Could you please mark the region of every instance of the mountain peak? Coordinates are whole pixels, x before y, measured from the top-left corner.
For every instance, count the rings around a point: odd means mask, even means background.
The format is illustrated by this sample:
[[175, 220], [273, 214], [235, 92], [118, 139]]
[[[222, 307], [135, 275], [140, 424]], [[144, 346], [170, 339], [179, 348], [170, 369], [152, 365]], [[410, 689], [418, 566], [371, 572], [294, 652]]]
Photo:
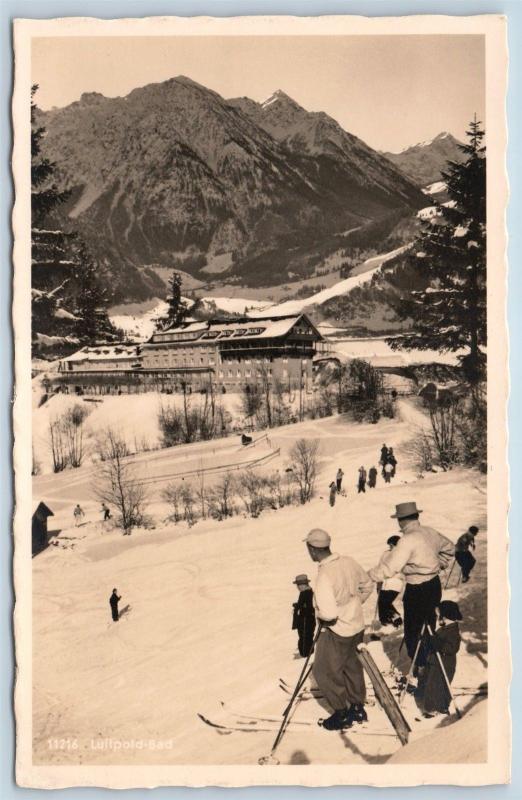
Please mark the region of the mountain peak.
[[270, 106], [276, 102], [282, 103], [289, 104], [295, 107], [299, 107], [298, 103], [283, 91], [278, 88], [274, 93], [261, 104], [261, 108], [265, 109]]

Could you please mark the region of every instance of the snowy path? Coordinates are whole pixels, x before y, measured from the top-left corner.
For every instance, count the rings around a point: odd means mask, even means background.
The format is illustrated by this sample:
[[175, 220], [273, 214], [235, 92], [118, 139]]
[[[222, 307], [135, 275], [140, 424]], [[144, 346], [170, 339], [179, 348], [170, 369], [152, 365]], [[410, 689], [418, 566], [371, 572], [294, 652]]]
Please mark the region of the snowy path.
[[[291, 629], [291, 609], [295, 596], [294, 577], [298, 572], [316, 573], [301, 540], [311, 526], [321, 525], [331, 532], [336, 550], [354, 556], [366, 569], [375, 564], [396, 524], [390, 518], [395, 502], [414, 498], [425, 511], [425, 521], [455, 539], [472, 521], [481, 526], [479, 559], [485, 560], [485, 495], [476, 490], [477, 474], [459, 470], [416, 481], [401, 449], [409, 434], [410, 421], [386, 421], [374, 426], [349, 425], [338, 417], [270, 431], [271, 439], [286, 452], [299, 435], [321, 435], [322, 460], [318, 495], [308, 506], [263, 513], [258, 519], [233, 518], [225, 522], [206, 521], [189, 530], [185, 525], [161, 527], [124, 537], [115, 532], [102, 533], [101, 524], [90, 522], [78, 529], [64, 527], [59, 539], [75, 548], [50, 547], [33, 560], [34, 622], [34, 725], [35, 763], [115, 763], [114, 753], [97, 745], [103, 739], [150, 739], [172, 742], [172, 749], [125, 750], [117, 755], [118, 763], [251, 764], [270, 750], [273, 732], [223, 735], [201, 723], [195, 712], [215, 714], [222, 699], [244, 710], [273, 715], [281, 714], [287, 699], [277, 686], [279, 677], [294, 680], [303, 662], [294, 659], [295, 634]], [[288, 732], [278, 753], [282, 763], [380, 763], [400, 746], [393, 736], [349, 736], [308, 728]], [[383, 440], [395, 447], [400, 458], [396, 483], [356, 496], [353, 487], [357, 465], [374, 463]], [[459, 662], [458, 684], [485, 681], [485, 665], [474, 653], [464, 653]], [[330, 508], [323, 491], [338, 465], [346, 471], [348, 494]], [[132, 606], [118, 623], [111, 623], [107, 598], [115, 585], [122, 596], [121, 607]], [[313, 699], [297, 708], [295, 720], [324, 716], [324, 710]], [[79, 750], [49, 750], [48, 738], [77, 738]], [[88, 507], [90, 487], [88, 478], [76, 485], [77, 498]], [[378, 708], [369, 711], [380, 731], [387, 724]], [[370, 623], [376, 601], [372, 595], [364, 609]], [[466, 585], [469, 592], [480, 576]]]

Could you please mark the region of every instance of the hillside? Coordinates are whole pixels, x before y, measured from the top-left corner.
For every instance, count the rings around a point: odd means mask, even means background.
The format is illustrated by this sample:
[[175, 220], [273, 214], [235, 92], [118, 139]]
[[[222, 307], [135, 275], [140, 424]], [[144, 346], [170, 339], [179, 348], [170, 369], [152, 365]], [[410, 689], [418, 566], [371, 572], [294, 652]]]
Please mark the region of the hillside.
[[38, 113], [38, 122], [47, 129], [42, 153], [57, 164], [57, 185], [71, 190], [71, 198], [62, 211], [69, 226], [77, 229], [112, 275], [115, 301], [141, 299], [159, 294], [158, 267], [179, 267], [193, 275], [225, 274], [246, 285], [290, 277], [289, 272], [299, 270], [300, 255], [318, 243], [324, 248], [330, 236], [387, 218], [407, 215], [424, 204], [419, 189], [384, 157], [347, 132], [325, 114], [310, 114], [288, 98], [278, 98], [269, 106], [271, 122], [248, 110], [248, 104], [227, 100], [184, 76], [132, 90], [126, 97], [108, 98], [93, 92], [64, 108]]
[[412, 180], [420, 186], [424, 187], [441, 180], [441, 171], [449, 160], [459, 162], [463, 160], [463, 154], [459, 147], [459, 141], [449, 133], [443, 132], [431, 140], [419, 143], [405, 149], [399, 153], [384, 153], [383, 155]]

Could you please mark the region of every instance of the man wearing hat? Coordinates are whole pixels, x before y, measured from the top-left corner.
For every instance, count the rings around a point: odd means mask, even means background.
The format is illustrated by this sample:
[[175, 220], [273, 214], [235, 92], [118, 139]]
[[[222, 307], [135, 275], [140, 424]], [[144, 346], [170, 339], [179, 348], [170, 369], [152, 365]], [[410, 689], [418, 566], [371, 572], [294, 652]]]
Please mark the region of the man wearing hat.
[[298, 601], [293, 604], [293, 620], [292, 629], [298, 631], [298, 649], [300, 656], [307, 657], [312, 651], [316, 623], [314, 606], [313, 601], [313, 591], [310, 586], [307, 574], [298, 574], [293, 583], [297, 586], [299, 593]]
[[[400, 572], [405, 576], [406, 586], [403, 598], [404, 620], [404, 639], [409, 657], [413, 659], [424, 623], [434, 627], [436, 617], [435, 610], [440, 602], [442, 589], [439, 574], [453, 558], [454, 544], [436, 530], [419, 524], [419, 516], [422, 510], [418, 509], [415, 502], [407, 502], [398, 504], [392, 518], [396, 519], [403, 535], [397, 544], [379, 564], [368, 572], [371, 579], [379, 583]], [[425, 666], [425, 653], [422, 647], [417, 659], [417, 667]]]
[[333, 714], [322, 723], [327, 730], [340, 730], [351, 726], [356, 722], [363, 722], [368, 718], [364, 709], [366, 691], [363, 670], [357, 655], [357, 646], [363, 641], [364, 625], [362, 605], [372, 592], [372, 582], [360, 565], [352, 558], [330, 552], [331, 537], [326, 531], [317, 528], [310, 531], [305, 539], [310, 558], [319, 565], [314, 600], [316, 616], [324, 627], [317, 641], [313, 672], [316, 683], [333, 710]]

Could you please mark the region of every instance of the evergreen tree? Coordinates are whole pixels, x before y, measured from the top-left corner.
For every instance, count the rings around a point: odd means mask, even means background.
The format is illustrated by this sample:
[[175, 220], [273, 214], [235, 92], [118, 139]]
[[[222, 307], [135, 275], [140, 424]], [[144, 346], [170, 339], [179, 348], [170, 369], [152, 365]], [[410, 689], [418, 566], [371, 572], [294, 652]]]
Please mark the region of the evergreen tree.
[[53, 211], [69, 198], [69, 192], [60, 192], [52, 182], [52, 177], [57, 166], [41, 155], [41, 143], [45, 133], [44, 127], [38, 124], [38, 110], [33, 98], [38, 86], [34, 85], [31, 90], [31, 217], [32, 285], [32, 336], [34, 349], [39, 350], [43, 343], [55, 341], [47, 337], [68, 337], [74, 324], [74, 315], [63, 307], [69, 283], [76, 264], [71, 252], [73, 236], [49, 221]]
[[412, 320], [414, 331], [400, 338], [389, 339], [389, 344], [395, 349], [431, 349], [443, 352], [462, 350], [468, 351], [460, 359], [465, 377], [471, 384], [480, 381], [484, 373], [485, 356], [481, 348], [486, 345], [487, 334], [486, 257], [486, 150], [483, 144], [484, 131], [475, 117], [467, 132], [468, 142], [459, 146], [466, 157], [463, 163], [449, 162], [442, 176], [447, 186], [448, 203], [436, 203], [437, 213], [431, 219], [423, 220], [420, 238], [415, 243], [410, 259], [418, 273], [428, 278], [428, 286], [399, 301], [396, 310], [401, 320]]
[[76, 318], [75, 333], [81, 343], [92, 342], [96, 340], [114, 340], [117, 336], [117, 332], [107, 316], [107, 307], [109, 300], [109, 292], [103, 284], [103, 279], [100, 275], [99, 265], [95, 264], [91, 254], [83, 242], [79, 246], [78, 258], [79, 266], [77, 273], [78, 289], [75, 300], [75, 314]]
[[163, 317], [159, 318], [157, 328], [161, 330], [172, 327], [176, 327], [182, 324], [188, 313], [188, 309], [186, 304], [181, 295], [182, 277], [175, 271], [173, 271], [168, 282], [168, 293], [167, 298], [168, 307], [167, 314]]

